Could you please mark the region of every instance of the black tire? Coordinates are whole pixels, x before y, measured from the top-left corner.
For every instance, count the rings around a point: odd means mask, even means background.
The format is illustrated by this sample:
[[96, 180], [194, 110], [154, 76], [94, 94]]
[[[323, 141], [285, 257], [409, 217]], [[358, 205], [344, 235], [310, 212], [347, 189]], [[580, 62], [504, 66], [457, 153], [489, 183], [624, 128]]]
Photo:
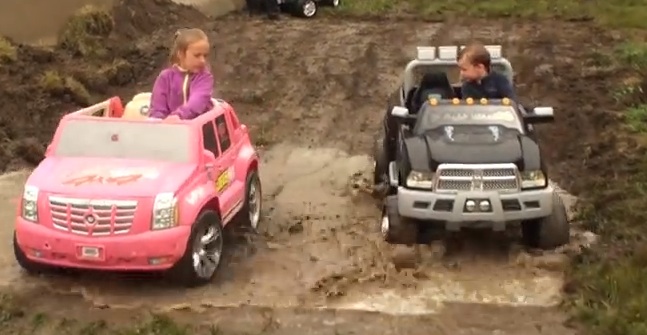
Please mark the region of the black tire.
[[[217, 212], [210, 210], [205, 210], [199, 216], [193, 225], [189, 239], [183, 256], [173, 267], [169, 272], [169, 277], [175, 282], [183, 286], [190, 287], [194, 287], [210, 283], [217, 272], [222, 259], [224, 248], [224, 234], [220, 216]], [[213, 272], [209, 277], [203, 277], [196, 273], [193, 264], [193, 250], [194, 244], [201, 234], [211, 227], [214, 227], [215, 231], [220, 237], [219, 247], [220, 251], [220, 256]]]
[[[245, 201], [240, 211], [237, 215], [238, 219], [236, 220], [239, 224], [239, 225], [245, 229], [251, 230], [258, 233], [260, 226], [262, 205], [262, 187], [259, 176], [257, 170], [249, 170], [246, 180]], [[251, 201], [250, 194], [254, 184], [256, 188], [256, 192], [259, 194], [258, 202], [259, 200], [258, 206], [261, 206], [259, 209], [259, 215], [258, 220], [255, 225], [251, 220], [250, 211], [251, 206], [250, 199]]]
[[340, 6], [342, 1], [340, 0], [323, 0], [325, 1], [321, 1], [324, 5], [332, 7], [338, 7]]
[[[397, 196], [388, 196], [385, 200], [380, 221], [380, 227], [385, 241], [391, 244], [399, 244], [412, 245], [417, 243], [419, 231], [417, 223], [413, 220], [400, 216], [398, 212], [397, 201]], [[389, 223], [388, 227], [385, 231], [383, 224], [384, 217], [388, 218]]]
[[388, 172], [388, 166], [389, 162], [385, 151], [384, 144], [384, 138], [380, 137], [375, 141], [374, 148], [374, 160], [375, 164], [374, 177], [374, 184], [389, 183]]
[[35, 262], [29, 259], [19, 245], [18, 245], [16, 233], [14, 231], [13, 238], [13, 247], [15, 259], [22, 269], [24, 269], [27, 274], [32, 275], [37, 275], [48, 272], [52, 271], [53, 267], [43, 264]]
[[[313, 0], [296, 0], [293, 6], [292, 13], [298, 17], [307, 18], [314, 18], [317, 14], [319, 10], [318, 6], [317, 1]], [[314, 12], [308, 12], [307, 8], [310, 6], [314, 6]]]
[[548, 250], [553, 249], [566, 244], [570, 243], [570, 226], [567, 215], [565, 206], [561, 198], [555, 191], [552, 196], [553, 210], [549, 216], [539, 219], [526, 221], [522, 223], [522, 237], [525, 244], [530, 247]]

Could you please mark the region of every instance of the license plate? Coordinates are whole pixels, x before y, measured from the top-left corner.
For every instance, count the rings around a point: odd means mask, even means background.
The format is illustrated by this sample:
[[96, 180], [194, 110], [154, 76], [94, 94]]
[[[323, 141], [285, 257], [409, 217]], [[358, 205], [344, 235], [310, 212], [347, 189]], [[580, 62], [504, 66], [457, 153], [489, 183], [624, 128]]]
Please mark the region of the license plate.
[[81, 246], [79, 252], [79, 257], [84, 259], [95, 260], [102, 260], [103, 258], [103, 251], [101, 247], [83, 246]]

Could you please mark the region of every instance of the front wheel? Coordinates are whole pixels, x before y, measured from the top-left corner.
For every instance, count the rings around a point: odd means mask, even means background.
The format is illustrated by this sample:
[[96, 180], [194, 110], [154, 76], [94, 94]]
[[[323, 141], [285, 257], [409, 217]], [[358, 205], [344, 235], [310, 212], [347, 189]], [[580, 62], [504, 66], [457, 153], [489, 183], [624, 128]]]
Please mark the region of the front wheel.
[[544, 218], [522, 222], [522, 237], [526, 245], [534, 248], [547, 249], [552, 249], [569, 243], [570, 239], [570, 225], [568, 221], [566, 209], [561, 197], [555, 192], [552, 193], [552, 211], [550, 215]]
[[412, 245], [417, 243], [419, 230], [417, 223], [410, 219], [400, 216], [398, 209], [396, 196], [392, 195], [387, 197], [385, 200], [380, 221], [380, 230], [385, 241], [391, 244], [401, 244]]
[[13, 238], [13, 245], [14, 255], [16, 260], [22, 269], [24, 269], [27, 274], [34, 275], [38, 275], [46, 272], [53, 269], [51, 267], [44, 264], [38, 263], [30, 260], [18, 244], [16, 234], [14, 231]]
[[194, 224], [183, 256], [175, 265], [171, 270], [170, 274], [173, 280], [185, 286], [192, 287], [207, 284], [213, 279], [220, 264], [224, 248], [224, 235], [220, 216], [216, 211], [207, 210], [202, 212]]
[[297, 0], [294, 6], [294, 14], [300, 17], [307, 18], [311, 18], [315, 17], [318, 12], [318, 6], [316, 0]]

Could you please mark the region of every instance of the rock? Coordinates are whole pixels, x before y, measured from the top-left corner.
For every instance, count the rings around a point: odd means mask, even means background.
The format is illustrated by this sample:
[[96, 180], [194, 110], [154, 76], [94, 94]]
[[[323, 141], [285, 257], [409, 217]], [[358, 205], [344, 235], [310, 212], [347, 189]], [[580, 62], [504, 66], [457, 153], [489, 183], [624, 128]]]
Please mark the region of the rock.
[[398, 271], [404, 269], [412, 269], [417, 267], [420, 262], [420, 256], [418, 251], [414, 248], [402, 245], [396, 245], [392, 253], [391, 259], [394, 266]]
[[594, 233], [589, 231], [586, 231], [581, 235], [582, 241], [581, 245], [588, 248], [592, 245], [597, 243], [599, 238], [599, 236]]
[[541, 77], [539, 76], [549, 75], [553, 73], [553, 66], [552, 64], [544, 63], [546, 64], [542, 64], [536, 67], [534, 71], [535, 76]]

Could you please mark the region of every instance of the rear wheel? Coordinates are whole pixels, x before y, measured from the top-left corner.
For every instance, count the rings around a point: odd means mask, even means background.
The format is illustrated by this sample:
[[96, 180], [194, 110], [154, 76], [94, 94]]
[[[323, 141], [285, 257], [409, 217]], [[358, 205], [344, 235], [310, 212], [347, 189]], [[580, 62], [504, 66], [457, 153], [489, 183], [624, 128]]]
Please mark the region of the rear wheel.
[[171, 270], [170, 274], [173, 280], [185, 286], [192, 287], [205, 284], [211, 281], [215, 275], [220, 263], [222, 257], [224, 246], [224, 235], [220, 215], [214, 211], [209, 210], [202, 212], [194, 224], [183, 256], [175, 265]]
[[374, 172], [374, 184], [388, 183], [388, 166], [389, 162], [384, 148], [384, 138], [382, 137], [376, 140], [374, 146], [374, 165], [375, 163]]
[[239, 221], [242, 227], [248, 228], [256, 232], [259, 230], [259, 224], [261, 220], [262, 198], [262, 191], [260, 179], [256, 170], [250, 170], [246, 179], [246, 185], [245, 202], [239, 214]]
[[341, 0], [326, 0], [322, 2], [328, 6], [337, 7], [341, 5]]
[[293, 9], [293, 13], [297, 16], [305, 18], [313, 18], [318, 12], [318, 6], [316, 0], [297, 0], [294, 5]]

